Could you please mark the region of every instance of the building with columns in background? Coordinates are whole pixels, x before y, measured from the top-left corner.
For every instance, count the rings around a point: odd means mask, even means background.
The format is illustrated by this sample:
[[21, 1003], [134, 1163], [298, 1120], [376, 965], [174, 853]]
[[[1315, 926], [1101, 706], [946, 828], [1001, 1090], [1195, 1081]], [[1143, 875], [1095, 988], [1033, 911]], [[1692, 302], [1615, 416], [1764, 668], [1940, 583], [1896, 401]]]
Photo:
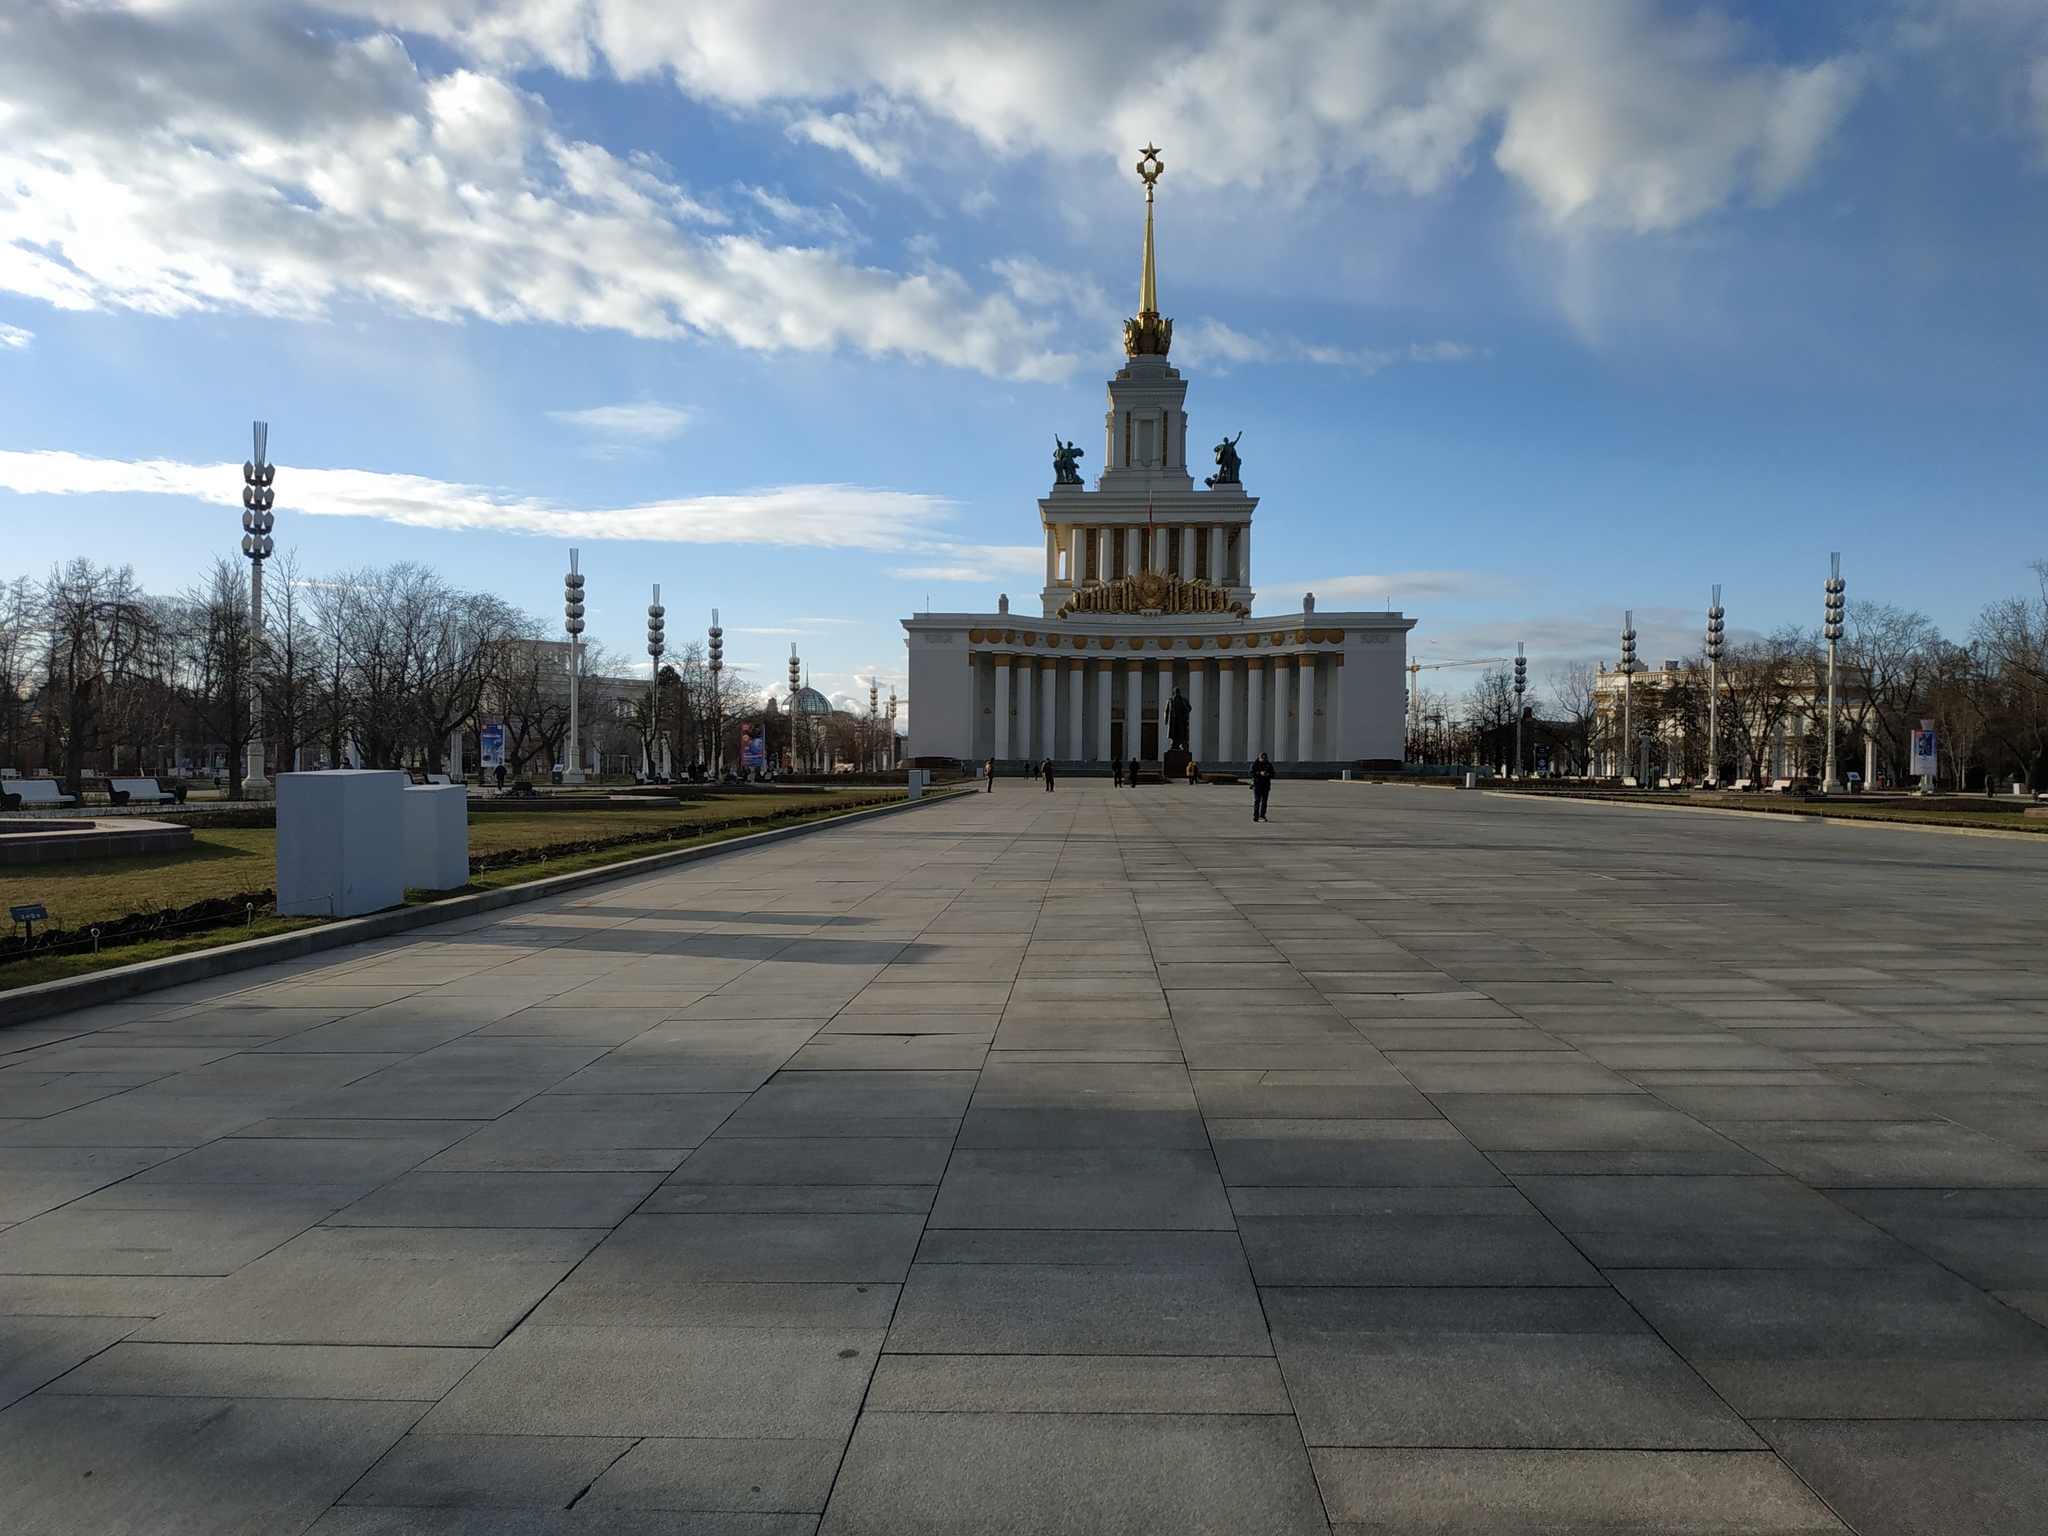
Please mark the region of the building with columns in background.
[[1245, 767], [1262, 752], [1296, 772], [1399, 765], [1404, 751], [1405, 640], [1414, 622], [1395, 612], [1317, 612], [1311, 595], [1291, 614], [1253, 615], [1252, 538], [1256, 500], [1242, 485], [1234, 439], [1215, 445], [1216, 472], [1197, 487], [1188, 460], [1187, 381], [1168, 362], [1173, 322], [1157, 313], [1152, 200], [1161, 162], [1150, 148], [1139, 166], [1147, 203], [1139, 314], [1124, 324], [1127, 364], [1109, 381], [1103, 468], [1092, 489], [1081, 481], [1072, 444], [1059, 445], [1052, 491], [1038, 503], [1046, 554], [1039, 615], [1014, 615], [1005, 596], [994, 613], [920, 613], [904, 621], [909, 652], [910, 757], [1019, 763], [1050, 758], [1067, 767], [1138, 759], [1157, 768], [1170, 744], [1175, 693], [1184, 698], [1188, 755], [1205, 768]]

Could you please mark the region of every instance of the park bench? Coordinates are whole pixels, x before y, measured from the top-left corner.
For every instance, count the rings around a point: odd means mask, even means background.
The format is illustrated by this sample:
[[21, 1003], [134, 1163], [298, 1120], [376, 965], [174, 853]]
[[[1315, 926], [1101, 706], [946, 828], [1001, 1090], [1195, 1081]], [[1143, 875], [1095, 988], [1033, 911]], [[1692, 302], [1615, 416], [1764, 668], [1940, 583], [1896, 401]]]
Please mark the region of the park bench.
[[142, 803], [185, 802], [186, 791], [183, 785], [162, 786], [156, 778], [115, 778], [107, 781], [112, 805], [121, 806], [134, 802]]
[[61, 807], [76, 804], [74, 797], [63, 793], [57, 780], [50, 778], [20, 778], [6, 781], [11, 788], [3, 792], [5, 808], [9, 810], [39, 806]]
[[445, 773], [430, 773], [425, 776], [425, 783], [430, 786], [448, 786], [452, 784], [451, 776]]

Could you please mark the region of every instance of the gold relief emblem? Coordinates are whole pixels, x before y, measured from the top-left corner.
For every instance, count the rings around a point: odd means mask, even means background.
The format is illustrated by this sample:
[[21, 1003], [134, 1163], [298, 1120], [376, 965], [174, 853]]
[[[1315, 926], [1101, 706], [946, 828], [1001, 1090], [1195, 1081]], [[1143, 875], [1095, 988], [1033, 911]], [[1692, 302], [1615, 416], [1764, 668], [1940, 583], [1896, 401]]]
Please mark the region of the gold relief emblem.
[[1173, 647], [1174, 641], [1169, 637], [1160, 637], [1158, 641], [1158, 646], [1161, 651], [1170, 651]]
[[985, 638], [985, 634], [983, 630], [979, 629], [971, 629], [968, 636], [970, 643], [979, 644], [983, 642]]
[[1057, 648], [1061, 645], [1061, 636], [1057, 634], [1047, 634], [1046, 641], [1048, 647]]
[[1285, 643], [1286, 639], [1285, 632], [1272, 632], [1268, 637], [1268, 642], [1273, 645], [1280, 645]]
[[1327, 637], [1330, 642], [1341, 644], [1345, 638], [1345, 632], [1341, 629], [1334, 629], [1327, 632]]
[[1128, 641], [1128, 647], [1133, 651], [1138, 651], [1142, 649], [1143, 645], [1143, 641], [1142, 637], [1132, 636]]
[[1217, 642], [1218, 648], [1227, 650], [1231, 648], [1233, 644], [1233, 638], [1228, 634], [1218, 637]]
[[1036, 632], [1032, 631], [1026, 631], [1022, 633], [1022, 643], [1029, 645], [1035, 644], [1037, 639]]
[[1175, 614], [1215, 612], [1246, 616], [1244, 605], [1231, 600], [1227, 591], [1216, 587], [1204, 578], [1185, 579], [1149, 570], [1087, 588], [1069, 595], [1056, 617], [1089, 612], [1134, 614], [1152, 612]]
[[1318, 644], [1323, 643], [1325, 636], [1325, 631], [1318, 629], [1312, 629], [1307, 632], [1308, 642]]
[[1016, 641], [1016, 634], [1014, 630], [1004, 630], [1002, 638], [1004, 644], [1014, 644]]
[[1190, 650], [1199, 650], [1203, 648], [1204, 642], [1203, 638], [1199, 636], [1189, 637], [1187, 644]]
[[1260, 639], [1259, 635], [1255, 633], [1245, 635], [1244, 640], [1245, 645], [1250, 648], [1255, 648], [1260, 644]]
[[1099, 647], [1104, 650], [1111, 650], [1114, 646], [1114, 639], [1110, 636], [1101, 636], [1099, 639]]
[[1294, 639], [1296, 644], [1304, 644], [1309, 642], [1310, 637], [1309, 632], [1305, 629], [1295, 630]]

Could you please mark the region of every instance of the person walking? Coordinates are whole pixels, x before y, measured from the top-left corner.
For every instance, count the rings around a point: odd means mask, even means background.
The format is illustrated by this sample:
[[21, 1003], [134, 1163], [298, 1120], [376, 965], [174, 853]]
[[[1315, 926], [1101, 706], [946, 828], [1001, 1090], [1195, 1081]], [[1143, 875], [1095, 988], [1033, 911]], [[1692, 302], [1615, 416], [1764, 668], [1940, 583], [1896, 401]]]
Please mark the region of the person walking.
[[996, 775], [996, 763], [992, 755], [985, 763], [984, 774], [987, 792], [992, 793]]
[[507, 772], [505, 765], [501, 762], [495, 767], [496, 787], [502, 795], [506, 784]]
[[1043, 779], [1046, 792], [1054, 792], [1055, 782], [1055, 775], [1052, 761], [1048, 755], [1042, 762], [1040, 768], [1040, 774]]
[[1139, 760], [1134, 756], [1129, 763], [1127, 773], [1127, 784], [1135, 788], [1140, 766]]
[[1253, 766], [1251, 773], [1254, 798], [1253, 820], [1258, 821], [1267, 821], [1267, 805], [1275, 775], [1273, 766], [1267, 754], [1262, 752]]
[[1112, 767], [1113, 787], [1123, 787], [1123, 767], [1121, 759], [1113, 760]]

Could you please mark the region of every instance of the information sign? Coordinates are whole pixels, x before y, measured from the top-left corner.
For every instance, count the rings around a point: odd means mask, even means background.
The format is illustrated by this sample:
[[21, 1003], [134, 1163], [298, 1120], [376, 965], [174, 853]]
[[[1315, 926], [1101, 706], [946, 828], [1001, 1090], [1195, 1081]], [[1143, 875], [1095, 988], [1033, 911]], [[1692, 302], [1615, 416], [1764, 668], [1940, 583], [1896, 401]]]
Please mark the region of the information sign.
[[486, 770], [506, 766], [505, 751], [505, 726], [501, 723], [486, 723], [480, 727], [481, 765]]

